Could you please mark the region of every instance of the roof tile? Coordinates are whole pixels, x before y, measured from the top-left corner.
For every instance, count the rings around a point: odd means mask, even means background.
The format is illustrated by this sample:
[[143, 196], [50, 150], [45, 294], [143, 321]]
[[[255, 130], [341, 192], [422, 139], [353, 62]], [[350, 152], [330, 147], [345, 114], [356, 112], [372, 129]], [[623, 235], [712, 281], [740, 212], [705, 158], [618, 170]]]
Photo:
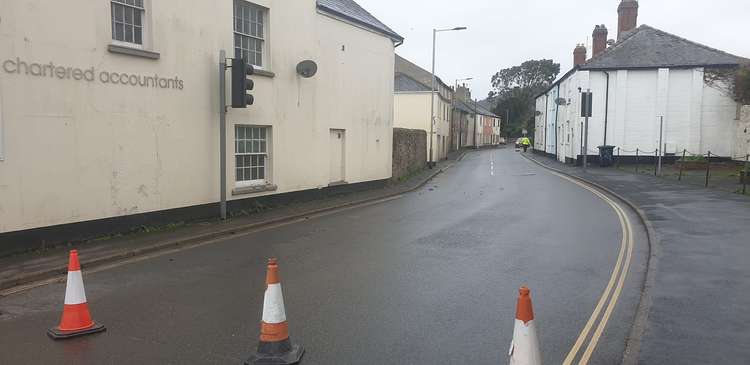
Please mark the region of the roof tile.
[[580, 70], [615, 69], [650, 68], [690, 67], [711, 66], [732, 66], [740, 64], [743, 59], [725, 52], [691, 41], [646, 25], [642, 25], [631, 32], [603, 53], [591, 59], [581, 66]]
[[404, 38], [380, 21], [354, 1], [352, 0], [317, 0], [317, 7], [355, 22], [386, 35], [397, 41], [403, 41]]

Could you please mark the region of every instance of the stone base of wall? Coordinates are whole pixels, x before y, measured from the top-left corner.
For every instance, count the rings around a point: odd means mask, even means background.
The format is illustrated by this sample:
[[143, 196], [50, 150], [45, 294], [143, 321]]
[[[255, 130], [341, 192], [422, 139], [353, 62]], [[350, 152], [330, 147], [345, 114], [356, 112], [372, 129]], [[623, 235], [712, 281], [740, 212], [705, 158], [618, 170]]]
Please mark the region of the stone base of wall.
[[414, 173], [426, 167], [427, 163], [427, 133], [423, 130], [398, 128], [394, 128], [393, 133], [392, 179], [396, 180]]

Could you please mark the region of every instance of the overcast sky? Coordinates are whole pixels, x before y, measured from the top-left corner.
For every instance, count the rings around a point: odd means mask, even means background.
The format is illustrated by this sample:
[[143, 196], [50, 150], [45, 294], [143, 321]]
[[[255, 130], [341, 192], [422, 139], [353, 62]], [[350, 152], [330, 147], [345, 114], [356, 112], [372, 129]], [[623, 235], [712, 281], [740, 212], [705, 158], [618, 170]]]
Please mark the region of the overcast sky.
[[[572, 51], [577, 43], [587, 43], [590, 52], [591, 35], [595, 24], [605, 24], [610, 31], [609, 38], [616, 38], [618, 0], [399, 0], [355, 0], [362, 6], [405, 38], [405, 43], [396, 49], [397, 53], [428, 70], [431, 62], [431, 30], [435, 28], [470, 27], [465, 31], [438, 33], [437, 63], [436, 72], [446, 83], [453, 84], [456, 79], [472, 77], [473, 95], [484, 98], [491, 87], [490, 78], [498, 70], [519, 64], [528, 59], [550, 58], [561, 64], [561, 74], [572, 68]], [[750, 40], [748, 30], [750, 20], [750, 0], [640, 0], [638, 24], [645, 24], [736, 55], [750, 58]]]

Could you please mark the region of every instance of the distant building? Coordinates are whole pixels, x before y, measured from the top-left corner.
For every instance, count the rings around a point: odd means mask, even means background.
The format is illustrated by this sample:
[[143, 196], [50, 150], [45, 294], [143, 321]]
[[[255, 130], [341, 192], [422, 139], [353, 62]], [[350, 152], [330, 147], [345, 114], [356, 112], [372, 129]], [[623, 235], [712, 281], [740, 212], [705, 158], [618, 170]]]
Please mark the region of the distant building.
[[505, 141], [500, 135], [501, 125], [501, 117], [494, 114], [491, 110], [493, 107], [491, 103], [486, 100], [477, 102], [477, 106], [478, 118], [480, 118], [480, 124], [483, 128], [482, 130], [481, 145], [497, 145]]
[[499, 144], [504, 143], [504, 139], [500, 136], [501, 124], [501, 118], [490, 111], [484, 102], [472, 100], [470, 90], [464, 85], [458, 87], [455, 94], [453, 119], [452, 125], [453, 142], [457, 147], [460, 139], [460, 147], [479, 147]]
[[470, 90], [465, 85], [461, 85], [455, 90], [453, 105], [454, 105], [453, 114], [451, 121], [451, 127], [452, 143], [453, 149], [458, 149], [468, 147], [476, 147], [476, 131], [477, 123], [475, 103], [471, 98]]
[[[622, 0], [618, 9], [619, 16], [617, 41], [608, 41], [607, 26], [597, 25], [593, 32], [593, 57], [587, 60], [587, 49], [581, 44], [574, 49], [574, 67], [536, 99], [535, 149], [557, 157], [561, 161], [577, 161], [583, 154], [596, 155], [598, 145], [614, 145], [621, 155], [632, 156], [639, 150], [641, 155], [653, 155], [657, 147], [668, 154], [680, 153], [685, 149], [693, 153], [708, 153], [728, 157], [735, 156], [734, 137], [738, 128], [739, 108], [732, 96], [724, 90], [727, 85], [711, 76], [734, 69], [747, 60], [685, 39], [646, 25], [636, 28], [639, 2], [632, 0]], [[590, 90], [593, 94], [593, 115], [589, 122], [588, 141], [589, 151], [583, 151], [583, 119], [581, 115], [581, 91]], [[659, 128], [663, 117], [662, 146], [659, 145]]]
[[[401, 57], [396, 55], [394, 78], [394, 127], [426, 130], [428, 138], [428, 158], [432, 156], [431, 163], [447, 158], [450, 145], [450, 122], [452, 111], [453, 89], [436, 76], [436, 86], [434, 94], [434, 103], [431, 112], [432, 87], [432, 73]], [[430, 123], [430, 118], [434, 112], [434, 119], [432, 129]], [[433, 134], [431, 145], [429, 140], [431, 129]], [[432, 154], [429, 150], [432, 144]]]
[[[92, 1], [0, 1], [0, 243], [13, 232], [14, 242], [34, 244], [23, 232], [53, 226], [82, 238], [95, 231], [93, 223], [82, 229], [59, 227], [66, 224], [101, 222], [99, 227], [150, 224], [171, 214], [182, 219], [218, 215], [219, 185], [219, 50], [226, 50], [228, 57], [241, 57], [255, 66], [255, 104], [245, 109], [229, 109], [227, 119], [227, 189], [231, 208], [250, 198], [356, 183], [387, 180], [391, 175], [394, 49], [404, 39], [351, 0], [235, 1], [122, 0]], [[295, 69], [302, 60], [313, 60], [319, 66], [316, 76], [303, 79]]]

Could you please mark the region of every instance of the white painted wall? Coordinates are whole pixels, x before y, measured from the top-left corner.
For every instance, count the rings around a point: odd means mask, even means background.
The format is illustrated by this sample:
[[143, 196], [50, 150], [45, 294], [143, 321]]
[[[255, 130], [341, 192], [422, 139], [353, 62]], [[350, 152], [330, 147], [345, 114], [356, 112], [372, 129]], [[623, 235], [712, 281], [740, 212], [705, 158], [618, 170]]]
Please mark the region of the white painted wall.
[[545, 151], [545, 147], [546, 129], [545, 127], [547, 115], [547, 98], [544, 96], [537, 98], [535, 102], [535, 121], [534, 146], [535, 149], [541, 151]]
[[[430, 103], [431, 98], [429, 90], [426, 92], [396, 92], [393, 97], [394, 99], [394, 127], [425, 130], [429, 137], [430, 131], [430, 120], [431, 116]], [[450, 116], [452, 112], [452, 108], [449, 102], [436, 95], [434, 103], [435, 106], [434, 113], [436, 121], [433, 130], [433, 161], [438, 161], [447, 158], [450, 130]], [[427, 147], [429, 157], [430, 144], [428, 140]], [[448, 109], [447, 115], [442, 111]], [[445, 144], [443, 144], [443, 137], [445, 137]]]
[[703, 91], [703, 99], [701, 133], [703, 137], [701, 147], [701, 151], [711, 151], [712, 155], [717, 155], [727, 157], [732, 157], [735, 153], [733, 143], [737, 131], [736, 129], [737, 103], [722, 91], [704, 84]]
[[[177, 78], [185, 82], [182, 90], [139, 87], [13, 74], [0, 70], [0, 116], [3, 133], [4, 160], [0, 164], [0, 232], [4, 232], [216, 202], [219, 196], [218, 55], [220, 48], [233, 55], [233, 1], [227, 0], [204, 2], [188, 2], [173, 0], [147, 0], [151, 49], [162, 56], [157, 60], [111, 53], [106, 50], [111, 41], [110, 1], [65, 1], [27, 0], [0, 2], [0, 61], [19, 58], [23, 61], [116, 72]], [[329, 183], [329, 129], [346, 129], [346, 181], [353, 183], [391, 177], [394, 45], [388, 38], [316, 12], [315, 0], [286, 1], [256, 0], [258, 4], [269, 8], [267, 69], [276, 77], [254, 76], [256, 105], [244, 110], [230, 110], [227, 120], [228, 192], [234, 188], [234, 124], [264, 125], [272, 127], [271, 183], [278, 186], [277, 191], [229, 197], [236, 199], [322, 187]], [[294, 70], [297, 63], [308, 58], [318, 63], [319, 73], [311, 79], [301, 79]]]

